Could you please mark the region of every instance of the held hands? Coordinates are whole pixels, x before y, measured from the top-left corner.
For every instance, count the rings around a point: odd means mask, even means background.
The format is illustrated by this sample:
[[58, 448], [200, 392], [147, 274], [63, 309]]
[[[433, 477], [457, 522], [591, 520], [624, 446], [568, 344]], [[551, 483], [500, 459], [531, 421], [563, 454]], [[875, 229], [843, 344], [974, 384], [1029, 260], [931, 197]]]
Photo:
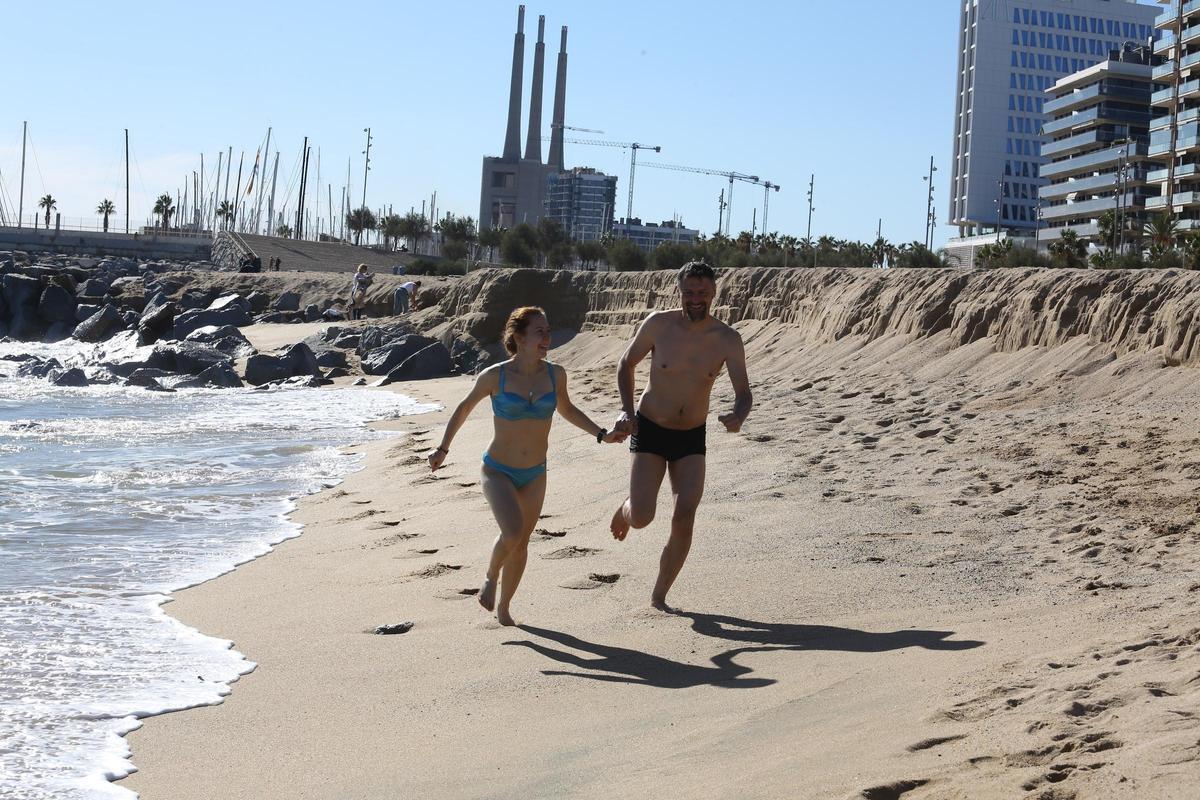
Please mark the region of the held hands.
[[618, 418], [614, 425], [613, 432], [622, 434], [626, 437], [633, 435], [637, 435], [637, 424], [636, 415], [632, 416], [625, 411]]
[[725, 426], [726, 430], [731, 433], [736, 433], [740, 432], [744, 420], [732, 412], [718, 417], [718, 421]]
[[436, 449], [427, 454], [427, 460], [430, 466], [431, 472], [437, 470], [442, 467], [444, 461], [448, 454], [449, 453], [441, 449]]
[[628, 438], [629, 433], [624, 433], [618, 430], [614, 429], [601, 438], [602, 443], [620, 443], [624, 441]]

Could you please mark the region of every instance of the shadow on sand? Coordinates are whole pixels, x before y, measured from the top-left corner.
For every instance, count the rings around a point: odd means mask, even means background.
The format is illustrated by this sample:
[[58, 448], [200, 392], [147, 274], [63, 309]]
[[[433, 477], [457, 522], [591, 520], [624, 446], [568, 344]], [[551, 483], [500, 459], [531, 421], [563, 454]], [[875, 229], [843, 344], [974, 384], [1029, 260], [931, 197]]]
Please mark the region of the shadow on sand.
[[590, 642], [568, 633], [525, 625], [518, 626], [524, 632], [569, 649], [560, 649], [544, 642], [530, 640], [508, 641], [503, 644], [526, 647], [575, 670], [541, 670], [544, 675], [568, 675], [604, 681], [640, 684], [664, 689], [678, 689], [709, 685], [722, 688], [760, 688], [777, 683], [773, 678], [751, 677], [753, 670], [736, 662], [736, 657], [743, 653], [781, 651], [817, 651], [879, 652], [915, 647], [936, 650], [963, 650], [982, 646], [980, 641], [946, 641], [953, 632], [912, 630], [878, 633], [829, 626], [758, 622], [728, 616], [676, 611], [678, 616], [691, 619], [694, 631], [703, 635], [748, 644], [721, 653], [711, 658], [709, 664], [691, 664], [627, 648]]

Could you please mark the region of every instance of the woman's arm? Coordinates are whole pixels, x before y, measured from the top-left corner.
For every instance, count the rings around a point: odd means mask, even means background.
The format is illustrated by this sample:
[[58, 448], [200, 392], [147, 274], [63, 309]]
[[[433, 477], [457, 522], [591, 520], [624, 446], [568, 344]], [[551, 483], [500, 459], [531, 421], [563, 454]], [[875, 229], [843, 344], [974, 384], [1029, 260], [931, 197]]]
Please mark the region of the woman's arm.
[[496, 368], [490, 368], [480, 373], [473, 387], [458, 405], [448, 421], [440, 444], [426, 456], [432, 471], [436, 471], [441, 466], [449, 452], [450, 444], [476, 405], [485, 397], [489, 396], [496, 387], [498, 382]]
[[566, 370], [555, 364], [557, 405], [557, 411], [565, 420], [594, 437], [600, 434], [604, 434], [600, 440], [606, 443], [619, 442], [624, 440], [627, 435], [616, 431], [608, 432], [594, 422], [581, 410], [571, 402], [568, 391]]

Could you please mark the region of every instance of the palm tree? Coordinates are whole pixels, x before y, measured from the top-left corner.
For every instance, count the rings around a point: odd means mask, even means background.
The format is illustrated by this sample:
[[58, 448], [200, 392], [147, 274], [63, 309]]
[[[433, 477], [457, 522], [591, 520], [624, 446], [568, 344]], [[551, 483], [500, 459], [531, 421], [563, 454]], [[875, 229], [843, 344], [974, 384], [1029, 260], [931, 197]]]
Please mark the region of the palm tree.
[[1154, 215], [1145, 225], [1143, 233], [1150, 239], [1152, 248], [1157, 248], [1160, 252], [1164, 252], [1174, 246], [1178, 233], [1178, 222], [1169, 214], [1165, 212]]
[[425, 216], [414, 212], [411, 212], [403, 217], [400, 235], [407, 239], [412, 245], [412, 249], [415, 253], [419, 247], [420, 242], [430, 236], [430, 225]]
[[103, 215], [103, 231], [107, 234], [109, 227], [109, 216], [115, 213], [115, 205], [110, 199], [105, 199], [97, 206], [96, 213]]
[[393, 242], [403, 236], [404, 230], [403, 217], [396, 214], [388, 214], [379, 219], [379, 230], [384, 240], [385, 248], [390, 251], [393, 249]]
[[45, 226], [48, 230], [50, 223], [50, 218], [51, 210], [56, 208], [56, 200], [49, 194], [47, 194], [38, 201], [38, 207], [45, 209]]
[[358, 245], [361, 241], [361, 236], [364, 230], [375, 230], [378, 225], [378, 221], [373, 212], [368, 208], [364, 206], [353, 210], [347, 214], [346, 221], [347, 225], [355, 234], [355, 244]]
[[[488, 262], [494, 262], [495, 253], [495, 249], [500, 247], [504, 232], [504, 229], [496, 228], [489, 228], [479, 232], [478, 236], [478, 240], [481, 246], [488, 248]], [[603, 252], [599, 255], [595, 256], [597, 260], [603, 257]]]
[[1048, 249], [1057, 264], [1069, 268], [1078, 268], [1086, 264], [1087, 243], [1080, 239], [1076, 231], [1069, 229], [1063, 229], [1058, 240], [1050, 243]]
[[171, 217], [175, 210], [172, 199], [169, 194], [164, 193], [157, 198], [153, 208], [152, 213], [160, 217], [162, 230], [166, 230], [169, 226]]
[[[233, 217], [234, 211], [234, 204], [230, 201], [224, 200], [219, 205], [216, 211], [216, 215], [222, 222], [222, 230]], [[287, 236], [291, 236], [291, 230], [289, 227]], [[281, 236], [286, 234], [279, 233]]]

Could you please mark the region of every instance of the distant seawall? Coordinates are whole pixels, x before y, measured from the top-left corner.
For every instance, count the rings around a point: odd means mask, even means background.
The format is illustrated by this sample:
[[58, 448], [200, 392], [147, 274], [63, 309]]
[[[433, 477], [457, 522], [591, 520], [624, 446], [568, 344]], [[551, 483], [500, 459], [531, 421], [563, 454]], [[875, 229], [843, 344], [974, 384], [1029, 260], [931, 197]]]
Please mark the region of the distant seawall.
[[151, 260], [161, 259], [189, 261], [209, 260], [211, 251], [211, 239], [203, 237], [189, 237], [130, 234], [111, 232], [37, 229], [31, 228], [0, 227], [0, 250], [7, 250], [74, 255], [102, 255], [141, 258]]
[[[713, 313], [727, 321], [772, 321], [789, 326], [804, 342], [818, 344], [856, 336], [866, 341], [893, 336], [923, 338], [944, 332], [954, 347], [989, 337], [1002, 352], [1033, 346], [1054, 346], [1082, 336], [1119, 354], [1163, 348], [1164, 357], [1181, 364], [1200, 365], [1200, 273], [1169, 271], [1042, 270], [1038, 269], [953, 270], [789, 269], [748, 268], [720, 270]], [[451, 329], [467, 333], [486, 344], [497, 340], [508, 312], [517, 305], [542, 305], [554, 327], [588, 331], [619, 329], [625, 334], [651, 310], [676, 307], [675, 275], [670, 272], [606, 273], [493, 269], [474, 272], [454, 284], [439, 302]]]

